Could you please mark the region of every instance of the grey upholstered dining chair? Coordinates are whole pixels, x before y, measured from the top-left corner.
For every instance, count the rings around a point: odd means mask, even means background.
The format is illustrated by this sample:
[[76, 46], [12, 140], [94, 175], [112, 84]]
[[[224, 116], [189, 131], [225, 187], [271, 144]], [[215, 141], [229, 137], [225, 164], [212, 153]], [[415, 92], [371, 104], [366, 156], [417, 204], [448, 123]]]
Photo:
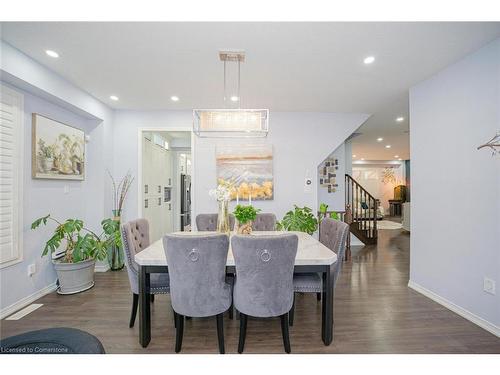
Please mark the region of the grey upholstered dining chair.
[[[334, 289], [342, 268], [346, 246], [347, 237], [349, 234], [349, 225], [343, 222], [329, 218], [324, 218], [320, 224], [320, 242], [338, 255], [334, 270]], [[318, 301], [320, 300], [322, 291], [322, 275], [317, 273], [309, 273], [305, 274], [295, 274], [293, 279], [294, 287], [294, 292], [307, 293], [316, 293]], [[294, 315], [294, 306], [290, 312], [290, 325], [293, 325]]]
[[[138, 266], [134, 259], [135, 255], [149, 246], [150, 242], [149, 235], [149, 222], [145, 219], [138, 219], [121, 225], [121, 232], [122, 242], [126, 258], [126, 265], [130, 286], [133, 296], [133, 302], [129, 328], [134, 326], [138, 305], [138, 284], [138, 275], [139, 271]], [[151, 274], [150, 285], [151, 302], [154, 302], [154, 294], [166, 294], [170, 292], [169, 283], [169, 278], [168, 274], [162, 273]]]
[[255, 219], [252, 224], [252, 229], [256, 231], [275, 231], [276, 229], [276, 224], [277, 220], [275, 214], [271, 213], [259, 213], [261, 214], [257, 214]]
[[[196, 217], [196, 226], [198, 231], [217, 231], [217, 224], [218, 214], [198, 214]], [[234, 228], [235, 222], [235, 218], [233, 214], [229, 214], [229, 224], [231, 232]]]
[[234, 287], [234, 306], [240, 313], [240, 331], [238, 352], [242, 354], [244, 347], [248, 316], [259, 317], [280, 317], [284, 347], [287, 353], [291, 352], [288, 325], [288, 314], [293, 304], [293, 273], [298, 244], [298, 237], [294, 234], [281, 234], [283, 235], [255, 236], [244, 236], [236, 235], [232, 237], [231, 243], [236, 269], [236, 279]]
[[229, 246], [228, 236], [224, 234], [186, 235], [166, 235], [163, 239], [169, 271], [171, 300], [176, 320], [176, 338], [175, 351], [180, 352], [182, 344], [185, 316], [196, 317], [203, 317], [216, 316], [219, 347], [219, 353], [224, 354], [223, 313], [229, 310], [232, 305], [232, 288], [225, 280], [226, 275], [225, 271]]

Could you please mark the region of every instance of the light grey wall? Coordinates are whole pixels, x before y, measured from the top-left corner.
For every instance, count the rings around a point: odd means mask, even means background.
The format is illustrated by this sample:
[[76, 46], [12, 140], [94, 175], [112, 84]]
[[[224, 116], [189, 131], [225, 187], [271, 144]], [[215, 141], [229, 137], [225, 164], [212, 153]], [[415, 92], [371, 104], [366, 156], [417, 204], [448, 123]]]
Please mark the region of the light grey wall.
[[[63, 220], [70, 218], [82, 218], [90, 228], [97, 228], [104, 215], [104, 198], [102, 177], [103, 163], [102, 153], [103, 127], [95, 121], [84, 117], [10, 85], [8, 86], [24, 95], [24, 135], [23, 238], [23, 261], [0, 270], [1, 279], [0, 308], [1, 310], [55, 282], [56, 276], [52, 265], [48, 257], [41, 258], [44, 243], [49, 238], [54, 227], [50, 225], [33, 232], [30, 228], [31, 222], [35, 219], [49, 213], [58, 219]], [[79, 128], [91, 135], [91, 141], [86, 144], [86, 175], [84, 181], [40, 180], [32, 179], [31, 172], [32, 113], [38, 113], [53, 119]], [[28, 264], [36, 264], [36, 273], [29, 278], [27, 274]], [[65, 185], [69, 188], [69, 192], [65, 195], [64, 190]]]
[[346, 161], [345, 143], [343, 143], [333, 151], [329, 157], [338, 159], [338, 168], [336, 172], [336, 179], [338, 186], [335, 192], [331, 193], [328, 192], [328, 188], [322, 187], [319, 184], [319, 174], [317, 178], [318, 200], [318, 205], [324, 203], [328, 205], [328, 210], [345, 211], [345, 185]]
[[[491, 152], [485, 149], [477, 150], [477, 146], [489, 140], [500, 126], [500, 39], [410, 89], [411, 161], [412, 204], [411, 215], [411, 252], [410, 275], [411, 281], [500, 328], [500, 246], [499, 242], [500, 224], [500, 159], [491, 157]], [[495, 279], [497, 287], [496, 296], [483, 292], [483, 276]]]
[[344, 144], [345, 156], [344, 158], [345, 162], [345, 174], [348, 174], [352, 176], [352, 142], [351, 140], [347, 140]]
[[[113, 111], [107, 106], [45, 67], [6, 43], [0, 40], [2, 55], [0, 62], [0, 80], [24, 95], [24, 124], [25, 128], [24, 173], [23, 245], [24, 261], [0, 270], [0, 306], [1, 310], [28, 297], [52, 284], [56, 280], [53, 268], [47, 258], [40, 258], [41, 250], [49, 232], [42, 230], [31, 232], [29, 226], [33, 219], [49, 212], [61, 218], [76, 217], [82, 218], [91, 229], [99, 228], [101, 219], [110, 213], [111, 205], [111, 194], [109, 181], [105, 172], [106, 167], [112, 170], [113, 144]], [[85, 130], [92, 138], [86, 145], [86, 176], [84, 182], [31, 180], [31, 112], [38, 112], [59, 121], [69, 123]], [[27, 264], [37, 263], [37, 272], [31, 278], [27, 276]], [[69, 193], [64, 195], [64, 185], [68, 185]]]
[[[194, 176], [195, 186], [194, 197], [195, 205], [194, 216], [198, 213], [217, 212], [217, 206], [215, 201], [209, 197], [208, 191], [216, 186], [215, 152], [217, 146], [229, 143], [235, 145], [247, 142], [252, 144], [260, 142], [273, 145], [274, 199], [270, 201], [253, 201], [254, 205], [263, 211], [275, 213], [279, 219], [296, 204], [300, 206], [307, 206], [316, 211], [318, 206], [317, 166], [369, 117], [368, 115], [360, 114], [314, 113], [284, 112], [272, 112], [270, 116], [270, 131], [267, 137], [263, 139], [218, 140], [195, 137], [194, 157]], [[306, 188], [305, 183], [306, 177], [310, 177], [313, 184]], [[229, 209], [232, 209], [235, 203], [233, 201]]]
[[[256, 206], [267, 212], [274, 212], [280, 217], [295, 204], [308, 206], [316, 210], [317, 202], [316, 170], [318, 165], [330, 152], [336, 148], [358, 127], [367, 119], [368, 115], [361, 114], [310, 113], [290, 112], [282, 113], [272, 112], [270, 116], [270, 131], [268, 137], [261, 139], [237, 139], [229, 140], [193, 137], [194, 148], [192, 152], [193, 156], [193, 217], [198, 213], [217, 211], [216, 202], [209, 197], [208, 191], [216, 186], [215, 153], [216, 145], [226, 143], [263, 142], [273, 144], [275, 197], [274, 201], [255, 202]], [[118, 176], [130, 169], [133, 175], [137, 176], [138, 171], [137, 146], [138, 128], [163, 128], [192, 130], [192, 111], [116, 111], [115, 116], [114, 170]], [[133, 219], [138, 216], [137, 197], [138, 183], [134, 183], [130, 191], [124, 216], [126, 220]], [[304, 182], [307, 172], [313, 180], [313, 184], [308, 191], [304, 191]]]

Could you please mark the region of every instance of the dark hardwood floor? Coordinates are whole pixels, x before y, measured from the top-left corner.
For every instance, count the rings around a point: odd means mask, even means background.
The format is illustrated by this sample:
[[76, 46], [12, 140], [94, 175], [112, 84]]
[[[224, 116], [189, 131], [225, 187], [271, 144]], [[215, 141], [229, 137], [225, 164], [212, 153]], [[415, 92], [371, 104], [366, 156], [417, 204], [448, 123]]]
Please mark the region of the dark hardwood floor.
[[[292, 353], [500, 353], [500, 339], [407, 287], [409, 268], [409, 235], [397, 230], [382, 230], [379, 235], [379, 244], [353, 251], [352, 262], [346, 262], [335, 293], [335, 309], [334, 344], [325, 347], [320, 338], [321, 303], [317, 302], [315, 294], [302, 294], [297, 296], [294, 326], [290, 330]], [[71, 296], [59, 296], [55, 292], [36, 301], [44, 306], [18, 321], [1, 321], [0, 334], [4, 337], [31, 330], [52, 327], [75, 327], [92, 333], [100, 339], [108, 353], [173, 353], [175, 338], [172, 313], [168, 295], [157, 296], [152, 308], [152, 339], [148, 348], [144, 349], [138, 343], [138, 320], [134, 328], [128, 328], [129, 317], [132, 300], [126, 270], [96, 274], [96, 286], [87, 292]], [[279, 318], [265, 320], [249, 319], [244, 353], [284, 353], [281, 335]], [[215, 318], [207, 319], [192, 319], [185, 322], [182, 353], [218, 353]], [[225, 328], [226, 353], [236, 353], [239, 327], [239, 321], [224, 319]]]

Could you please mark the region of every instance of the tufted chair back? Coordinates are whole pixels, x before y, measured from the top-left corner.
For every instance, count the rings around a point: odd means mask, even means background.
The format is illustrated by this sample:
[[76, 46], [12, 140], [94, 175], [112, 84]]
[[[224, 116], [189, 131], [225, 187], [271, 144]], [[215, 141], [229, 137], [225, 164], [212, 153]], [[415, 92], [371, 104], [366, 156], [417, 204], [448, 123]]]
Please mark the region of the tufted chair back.
[[272, 213], [262, 213], [256, 215], [256, 219], [254, 220], [252, 225], [252, 229], [256, 231], [275, 231], [276, 229], [276, 220], [277, 222], [276, 216]]
[[227, 311], [231, 304], [231, 286], [225, 282], [227, 257], [229, 248], [229, 240], [227, 234], [183, 235], [168, 234], [163, 239], [163, 244], [169, 269], [171, 301], [174, 311], [179, 314], [192, 317], [202, 317], [213, 316]]
[[349, 234], [349, 225], [343, 222], [329, 218], [324, 218], [320, 224], [320, 242], [336, 253], [338, 258], [337, 260], [335, 272], [335, 282], [337, 279], [342, 269], [346, 246], [347, 237]]
[[123, 248], [125, 253], [127, 268], [129, 279], [133, 293], [137, 293], [138, 267], [134, 259], [135, 255], [150, 245], [149, 232], [149, 222], [145, 219], [139, 219], [125, 223], [121, 227], [121, 232]]
[[[198, 231], [217, 231], [217, 224], [218, 214], [198, 214], [196, 217], [196, 226]], [[234, 215], [230, 214], [229, 219], [230, 230], [232, 231], [234, 229], [235, 219]]]
[[280, 235], [253, 236], [243, 235], [233, 235], [231, 245], [236, 267], [236, 279], [234, 289], [234, 305], [237, 310], [247, 315], [257, 317], [275, 317], [289, 312], [293, 303], [293, 273], [298, 244], [298, 237], [294, 234], [284, 234]]

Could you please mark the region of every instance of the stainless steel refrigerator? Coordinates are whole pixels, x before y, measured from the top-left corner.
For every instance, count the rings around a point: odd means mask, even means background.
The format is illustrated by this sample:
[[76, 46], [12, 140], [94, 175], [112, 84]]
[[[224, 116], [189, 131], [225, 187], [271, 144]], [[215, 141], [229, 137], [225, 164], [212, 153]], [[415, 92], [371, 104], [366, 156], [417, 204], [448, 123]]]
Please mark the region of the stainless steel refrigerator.
[[180, 212], [181, 224], [181, 231], [185, 231], [187, 227], [191, 225], [191, 176], [189, 175], [181, 174], [181, 208]]

